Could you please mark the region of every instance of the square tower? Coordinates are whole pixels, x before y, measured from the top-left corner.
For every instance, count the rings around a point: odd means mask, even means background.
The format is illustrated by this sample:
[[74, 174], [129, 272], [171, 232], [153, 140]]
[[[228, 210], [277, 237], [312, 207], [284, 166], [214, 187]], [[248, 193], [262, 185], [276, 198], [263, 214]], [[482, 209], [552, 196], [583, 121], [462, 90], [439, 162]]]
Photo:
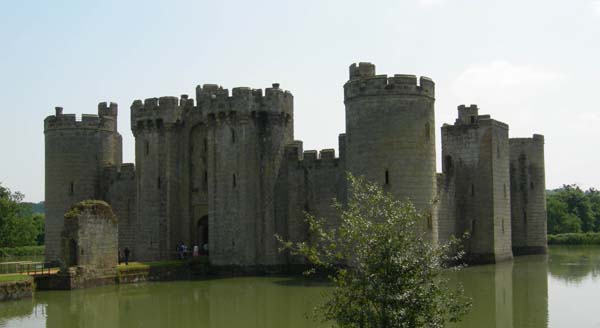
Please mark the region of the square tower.
[[466, 260], [475, 263], [495, 263], [512, 258], [511, 239], [509, 151], [508, 124], [491, 119], [489, 115], [478, 115], [477, 105], [466, 106], [462, 105], [458, 108], [458, 118], [454, 125], [443, 125], [442, 130], [443, 182], [453, 199], [447, 201], [453, 204], [445, 212], [455, 220], [445, 220], [452, 223], [439, 233], [449, 232], [459, 236], [467, 232], [471, 235], [465, 244]]

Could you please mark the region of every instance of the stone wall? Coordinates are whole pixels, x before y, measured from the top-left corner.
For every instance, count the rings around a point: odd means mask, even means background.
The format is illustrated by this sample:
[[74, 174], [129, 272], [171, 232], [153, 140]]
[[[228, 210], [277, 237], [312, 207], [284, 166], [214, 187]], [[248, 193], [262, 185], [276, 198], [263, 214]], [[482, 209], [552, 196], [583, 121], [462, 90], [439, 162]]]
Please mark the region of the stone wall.
[[442, 139], [443, 177], [439, 183], [443, 188], [441, 196], [442, 203], [441, 210], [447, 217], [442, 219], [443, 228], [440, 232], [440, 239], [447, 240], [450, 235], [461, 235], [466, 232], [471, 235], [466, 243], [467, 261], [481, 263], [497, 262], [512, 258], [510, 223], [510, 187], [508, 163], [508, 126], [484, 116], [473, 114], [469, 116], [465, 115], [465, 111], [476, 112], [476, 105], [469, 107], [459, 106], [459, 117], [454, 125], [443, 125], [442, 130]]
[[100, 182], [104, 165], [121, 165], [122, 140], [116, 126], [117, 114], [117, 104], [111, 103], [109, 107], [106, 103], [100, 103], [98, 107], [98, 115], [82, 115], [81, 120], [76, 120], [75, 114], [63, 114], [62, 107], [57, 107], [55, 115], [49, 116], [44, 120], [45, 146], [45, 202], [46, 210], [45, 231], [46, 261], [58, 260], [60, 249], [60, 234], [63, 223], [63, 216], [72, 204], [85, 199], [102, 198]]
[[547, 223], [544, 158], [544, 136], [534, 134], [533, 138], [510, 138], [510, 147], [511, 197], [512, 225], [512, 245], [514, 254], [534, 254], [547, 252]]
[[417, 77], [412, 75], [375, 75], [375, 65], [368, 63], [360, 63], [359, 65], [353, 64], [350, 68], [350, 79], [344, 86], [344, 101], [346, 109], [346, 151], [348, 171], [382, 185], [384, 189], [400, 200], [410, 199], [418, 209], [432, 216], [427, 222], [423, 222], [423, 227], [433, 242], [437, 237], [437, 218], [433, 217], [431, 205], [436, 193], [436, 168], [434, 104], [435, 90], [433, 81], [423, 76], [417, 81]]
[[135, 238], [137, 222], [136, 209], [136, 196], [135, 169], [133, 164], [127, 163], [120, 166], [106, 166], [102, 180], [104, 191], [103, 189], [104, 200], [111, 205], [112, 209], [118, 220], [118, 233], [119, 231], [118, 241], [119, 249], [123, 250], [126, 246], [132, 252], [129, 259], [136, 259], [135, 248], [136, 243]]
[[0, 302], [5, 301], [16, 300], [24, 298], [28, 298], [32, 296], [34, 291], [34, 287], [33, 278], [28, 280], [11, 281], [5, 282], [0, 282]]
[[76, 204], [65, 215], [63, 230], [61, 234], [61, 271], [58, 275], [69, 276], [70, 280], [82, 284], [89, 280], [101, 279], [108, 277], [113, 279], [116, 275], [118, 244], [118, 226], [117, 219], [109, 205], [103, 201], [87, 200]]

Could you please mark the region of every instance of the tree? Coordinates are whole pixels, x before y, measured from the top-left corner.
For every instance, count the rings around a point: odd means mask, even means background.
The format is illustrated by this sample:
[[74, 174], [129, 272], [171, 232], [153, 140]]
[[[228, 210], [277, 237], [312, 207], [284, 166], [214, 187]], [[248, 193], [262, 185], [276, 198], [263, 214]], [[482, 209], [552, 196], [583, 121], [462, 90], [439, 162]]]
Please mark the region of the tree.
[[[451, 261], [457, 260], [459, 256], [451, 256], [451, 245], [434, 246], [424, 238], [421, 228], [422, 224], [427, 218], [418, 212], [410, 202], [400, 202], [394, 199], [377, 185], [349, 175], [350, 193], [347, 206], [335, 205], [340, 215], [336, 227], [328, 227], [325, 220], [306, 214], [311, 241], [295, 243], [281, 240], [283, 247], [294, 255], [304, 256], [316, 268], [326, 270], [334, 287], [327, 302], [316, 308], [316, 313], [322, 320], [335, 322], [339, 328], [358, 327], [362, 328], [377, 327], [444, 327], [447, 322], [458, 321], [461, 316], [466, 313], [470, 305], [460, 286], [455, 290], [450, 289], [443, 274]], [[315, 273], [314, 268], [307, 273]]]
[[14, 247], [35, 245], [40, 232], [39, 217], [37, 223], [30, 207], [22, 203], [24, 195], [18, 192], [12, 192], [0, 184], [0, 247]]

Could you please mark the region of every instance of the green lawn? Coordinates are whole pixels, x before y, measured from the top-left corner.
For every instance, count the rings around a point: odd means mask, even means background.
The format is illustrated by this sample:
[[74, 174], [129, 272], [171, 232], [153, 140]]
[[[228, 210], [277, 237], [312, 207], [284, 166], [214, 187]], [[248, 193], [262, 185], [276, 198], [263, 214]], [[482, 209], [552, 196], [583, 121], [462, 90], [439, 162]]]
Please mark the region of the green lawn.
[[21, 274], [7, 274], [5, 275], [0, 275], [0, 282], [5, 282], [24, 281], [30, 280], [34, 279], [30, 276]]

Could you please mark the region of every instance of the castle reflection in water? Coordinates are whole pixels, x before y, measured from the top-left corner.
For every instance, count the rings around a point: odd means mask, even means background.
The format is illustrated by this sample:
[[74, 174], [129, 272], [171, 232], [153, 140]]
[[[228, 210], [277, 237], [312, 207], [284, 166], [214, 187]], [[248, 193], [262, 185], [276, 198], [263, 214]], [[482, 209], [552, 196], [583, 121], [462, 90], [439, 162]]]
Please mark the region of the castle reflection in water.
[[[251, 327], [327, 327], [309, 319], [304, 315], [322, 300], [322, 293], [328, 289], [327, 285], [286, 277], [236, 278], [102, 287], [68, 292], [57, 291], [37, 293], [33, 300], [0, 303], [0, 327], [34, 326], [59, 327]], [[600, 289], [600, 247], [588, 248], [552, 247], [549, 255], [526, 256], [496, 265], [474, 266], [450, 275], [452, 283], [461, 282], [467, 294], [473, 298], [473, 308], [462, 322], [451, 327], [586, 327], [595, 325], [594, 303]]]

